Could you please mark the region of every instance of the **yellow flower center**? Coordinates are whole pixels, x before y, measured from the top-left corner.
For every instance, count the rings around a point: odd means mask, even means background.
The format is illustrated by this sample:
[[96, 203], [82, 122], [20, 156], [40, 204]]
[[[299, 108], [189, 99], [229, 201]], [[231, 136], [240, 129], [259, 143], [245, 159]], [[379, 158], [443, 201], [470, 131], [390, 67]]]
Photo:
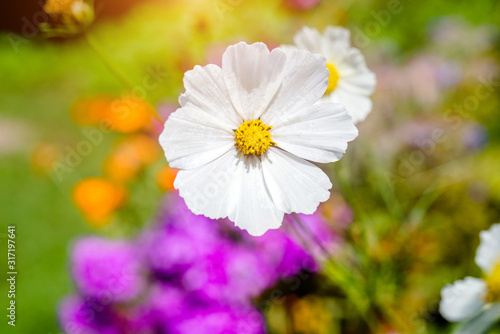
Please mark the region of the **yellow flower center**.
[[329, 81], [328, 86], [326, 90], [325, 95], [328, 94], [330, 94], [336, 87], [338, 83], [339, 78], [339, 74], [335, 67], [331, 62], [327, 62], [326, 68], [330, 71], [329, 77]]
[[252, 120], [250, 121], [246, 121], [239, 126], [237, 130], [235, 130], [235, 145], [243, 154], [260, 155], [267, 151], [272, 146], [278, 145], [272, 141], [272, 136], [270, 132], [273, 126], [266, 125], [260, 120]]
[[493, 271], [490, 275], [486, 277], [486, 281], [488, 292], [486, 297], [486, 301], [489, 302], [500, 302], [500, 261], [496, 266]]

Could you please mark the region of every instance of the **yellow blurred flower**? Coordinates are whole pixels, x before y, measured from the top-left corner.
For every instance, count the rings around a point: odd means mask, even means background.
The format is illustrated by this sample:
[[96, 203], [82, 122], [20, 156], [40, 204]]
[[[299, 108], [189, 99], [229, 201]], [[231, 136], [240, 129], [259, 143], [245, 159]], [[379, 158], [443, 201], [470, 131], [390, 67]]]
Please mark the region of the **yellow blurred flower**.
[[110, 222], [115, 211], [125, 202], [126, 196], [126, 192], [125, 188], [106, 179], [95, 177], [93, 178], [87, 178], [77, 183], [73, 190], [73, 200], [75, 205], [82, 213], [91, 225], [96, 226], [103, 226]]
[[293, 318], [293, 322], [294, 332], [299, 333], [319, 334], [324, 333], [329, 333], [329, 329], [331, 326], [333, 320], [332, 316], [319, 296], [310, 295], [295, 301], [292, 305], [291, 310]]
[[125, 139], [119, 142], [104, 163], [103, 169], [106, 176], [113, 180], [121, 182], [126, 182], [132, 180], [141, 170], [143, 168], [156, 162], [160, 155], [160, 148], [158, 142], [147, 135], [141, 134], [136, 134]]
[[173, 169], [165, 165], [158, 170], [156, 176], [156, 181], [159, 187], [162, 191], [169, 191], [174, 190], [174, 181], [178, 171], [178, 169]]

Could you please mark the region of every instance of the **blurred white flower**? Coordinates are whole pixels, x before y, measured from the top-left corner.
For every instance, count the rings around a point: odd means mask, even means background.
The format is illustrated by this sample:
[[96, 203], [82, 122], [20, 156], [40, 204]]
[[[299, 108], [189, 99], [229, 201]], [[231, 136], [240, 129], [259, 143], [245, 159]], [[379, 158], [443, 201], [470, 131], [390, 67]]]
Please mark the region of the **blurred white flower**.
[[[372, 109], [372, 102], [370, 96], [375, 88], [376, 80], [374, 73], [369, 70], [361, 53], [358, 49], [352, 47], [350, 41], [350, 34], [349, 30], [342, 27], [338, 27], [328, 26], [322, 35], [319, 31], [313, 28], [307, 27], [302, 28], [294, 37], [294, 41], [297, 47], [303, 49], [307, 50], [313, 53], [323, 55], [327, 60], [327, 67], [330, 72], [328, 86], [324, 96], [320, 102], [336, 102], [345, 105], [355, 124], [365, 119]], [[284, 46], [287, 50], [295, 48], [294, 47]]]
[[445, 286], [441, 291], [442, 299], [440, 303], [440, 312], [443, 317], [449, 321], [454, 322], [459, 322], [467, 320], [473, 317], [487, 305], [491, 303], [500, 303], [500, 224], [495, 224], [487, 231], [481, 231], [480, 236], [481, 242], [477, 250], [475, 260], [476, 264], [483, 269], [485, 275], [485, 279], [480, 279], [471, 277], [467, 277], [463, 280], [456, 281], [454, 284]]
[[329, 178], [321, 169], [310, 162], [328, 163], [340, 160], [347, 147], [347, 143], [357, 137], [357, 130], [344, 107], [333, 103], [315, 104], [323, 95], [328, 85], [328, 73], [324, 57], [302, 50], [287, 52], [277, 48], [270, 52], [264, 43], [249, 44], [241, 43], [229, 47], [223, 55], [222, 68], [215, 65], [198, 66], [186, 73], [184, 79], [185, 93], [180, 96], [181, 108], [171, 114], [159, 139], [171, 168], [180, 168], [174, 183], [191, 211], [214, 219], [227, 217], [241, 228], [256, 236], [281, 225], [284, 214], [293, 212], [311, 214], [315, 212], [319, 203], [329, 199], [331, 184]]

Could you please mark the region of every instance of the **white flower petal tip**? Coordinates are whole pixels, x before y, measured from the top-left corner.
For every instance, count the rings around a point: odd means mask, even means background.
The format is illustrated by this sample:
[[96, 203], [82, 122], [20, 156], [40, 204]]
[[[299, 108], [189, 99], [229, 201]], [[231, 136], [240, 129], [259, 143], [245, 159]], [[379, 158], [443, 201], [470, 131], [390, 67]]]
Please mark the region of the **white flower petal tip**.
[[489, 230], [480, 232], [480, 238], [481, 242], [476, 252], [475, 261], [478, 266], [487, 274], [491, 274], [496, 265], [500, 264], [500, 224], [494, 224]]
[[320, 163], [326, 163], [335, 162], [341, 159], [347, 148], [349, 142], [355, 139], [358, 135], [358, 131], [346, 109], [343, 105], [336, 103], [321, 103], [304, 110], [301, 112], [282, 119], [280, 124], [285, 125], [281, 128], [278, 127], [272, 132], [274, 140], [278, 143], [279, 147], [304, 159]]
[[181, 108], [171, 114], [160, 137], [160, 142], [171, 167], [180, 169], [173, 184], [192, 212], [214, 219], [227, 218], [253, 236], [262, 236], [267, 230], [280, 228], [285, 213], [314, 213], [320, 203], [328, 199], [332, 185], [328, 177], [321, 169], [310, 162], [328, 163], [339, 160], [346, 151], [347, 143], [357, 137], [357, 130], [344, 106], [334, 103], [317, 103], [322, 97], [328, 85], [328, 71], [325, 58], [305, 50], [282, 51], [279, 47], [271, 51], [262, 43], [249, 44], [239, 43], [228, 48], [223, 56], [222, 68], [214, 65], [198, 66], [184, 75], [185, 92], [179, 97]]
[[372, 103], [369, 97], [374, 91], [376, 84], [376, 78], [374, 73], [368, 69], [363, 56], [359, 50], [351, 46], [350, 39], [350, 32], [346, 28], [338, 27], [328, 26], [322, 34], [317, 30], [313, 28], [307, 27], [302, 28], [294, 37], [294, 41], [297, 47], [325, 57], [330, 68], [337, 72], [331, 75], [329, 80], [333, 82], [320, 102], [334, 101], [345, 105], [355, 124], [366, 119], [372, 108]]
[[[312, 214], [316, 211], [319, 204], [329, 199], [332, 185], [327, 175], [318, 167], [288, 152], [273, 148], [267, 151], [265, 156], [262, 160], [262, 165], [266, 182], [271, 198], [280, 211], [287, 213], [298, 212], [306, 214]], [[296, 178], [296, 182], [289, 181]]]
[[476, 315], [485, 305], [483, 298], [487, 291], [486, 284], [483, 280], [471, 277], [467, 277], [463, 280], [457, 281], [450, 285], [445, 286], [441, 291], [440, 313], [445, 319], [451, 322], [459, 322], [467, 320]]

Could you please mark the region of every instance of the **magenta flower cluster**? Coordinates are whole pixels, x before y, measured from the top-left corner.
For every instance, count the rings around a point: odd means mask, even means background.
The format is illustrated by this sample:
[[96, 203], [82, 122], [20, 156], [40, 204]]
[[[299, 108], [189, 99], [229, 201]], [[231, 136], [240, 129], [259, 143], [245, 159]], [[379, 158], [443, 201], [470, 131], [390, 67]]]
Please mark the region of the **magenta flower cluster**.
[[[333, 251], [340, 241], [337, 235], [329, 228], [318, 214], [310, 216], [300, 216], [311, 232], [300, 238], [281, 229], [269, 231], [260, 238], [250, 237], [246, 231], [238, 231], [229, 223], [213, 220], [192, 214], [177, 195], [168, 195], [157, 223], [133, 240], [114, 240], [97, 237], [86, 237], [74, 242], [71, 258], [71, 270], [78, 292], [65, 298], [59, 305], [59, 319], [64, 332], [70, 334], [166, 333], [180, 334], [213, 333], [235, 333], [256, 334], [265, 333], [265, 321], [259, 310], [252, 304], [253, 300], [281, 280], [295, 275], [304, 270], [314, 272], [319, 268], [314, 259], [322, 255], [318, 242]], [[302, 245], [304, 241], [310, 243], [309, 248]], [[291, 220], [284, 224], [294, 224]]]

